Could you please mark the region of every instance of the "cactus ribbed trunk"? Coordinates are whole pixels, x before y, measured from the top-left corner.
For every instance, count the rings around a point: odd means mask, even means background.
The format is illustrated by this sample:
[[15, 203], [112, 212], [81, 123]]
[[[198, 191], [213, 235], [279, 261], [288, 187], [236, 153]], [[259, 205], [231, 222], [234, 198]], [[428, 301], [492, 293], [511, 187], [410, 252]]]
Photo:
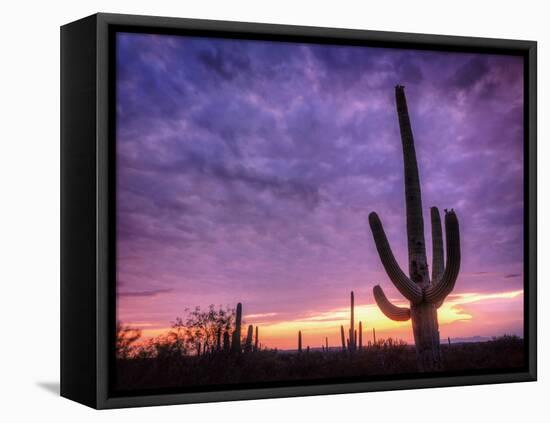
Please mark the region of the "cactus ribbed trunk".
[[[396, 103], [402, 143], [404, 162], [406, 214], [409, 266], [409, 274], [412, 281], [419, 285], [423, 290], [431, 286], [427, 262], [424, 235], [424, 224], [422, 212], [422, 205], [419, 175], [413, 136], [404, 89], [402, 86], [396, 86]], [[425, 371], [439, 370], [441, 364], [439, 332], [436, 305], [423, 301], [417, 304], [412, 303], [410, 310], [413, 331], [417, 353], [417, 359], [420, 370]]]
[[411, 304], [411, 319], [415, 343], [419, 370], [429, 372], [441, 369], [441, 360], [439, 332], [436, 306], [430, 303], [424, 302], [417, 305]]
[[242, 313], [242, 304], [238, 303], [236, 308], [235, 327], [232, 337], [232, 341], [231, 350], [234, 353], [241, 353], [242, 350], [241, 345], [241, 335]]
[[430, 283], [427, 264], [424, 234], [424, 225], [422, 211], [422, 204], [419, 175], [413, 135], [403, 86], [396, 86], [396, 101], [399, 124], [401, 136], [404, 161], [404, 175], [405, 189], [407, 234], [409, 262], [409, 273], [413, 281], [418, 284], [423, 285]]

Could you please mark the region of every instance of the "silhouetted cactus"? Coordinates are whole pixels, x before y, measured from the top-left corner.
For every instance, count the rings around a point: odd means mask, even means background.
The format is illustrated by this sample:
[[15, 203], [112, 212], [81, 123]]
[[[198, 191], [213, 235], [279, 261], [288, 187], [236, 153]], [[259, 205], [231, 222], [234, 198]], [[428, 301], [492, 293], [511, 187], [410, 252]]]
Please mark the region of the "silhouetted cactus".
[[300, 330], [298, 333], [298, 352], [301, 353], [302, 353], [302, 334]]
[[362, 331], [363, 333], [362, 327], [362, 323], [360, 320], [359, 325], [358, 342], [358, 347], [361, 351], [363, 345], [362, 342]]
[[431, 207], [431, 213], [433, 248], [433, 260], [432, 279], [430, 280], [426, 255], [420, 183], [413, 136], [403, 86], [398, 85], [395, 89], [397, 110], [403, 148], [407, 232], [409, 264], [409, 277], [402, 271], [394, 257], [378, 215], [373, 211], [369, 216], [369, 221], [376, 247], [383, 265], [389, 277], [397, 289], [410, 303], [410, 308], [398, 307], [390, 303], [381, 288], [377, 285], [373, 290], [375, 300], [383, 313], [392, 320], [401, 321], [411, 319], [416, 348], [418, 366], [421, 371], [437, 370], [441, 368], [440, 342], [437, 315], [437, 307], [441, 305], [448, 294], [453, 290], [460, 269], [460, 250], [459, 227], [457, 216], [453, 210], [446, 212], [445, 218], [447, 263], [443, 264], [443, 248], [441, 222], [437, 208]]
[[325, 346], [327, 353], [329, 349], [328, 338], [329, 337], [325, 337]]
[[223, 334], [223, 351], [226, 353], [230, 352], [231, 345], [230, 344], [230, 337], [229, 332], [225, 331]]
[[354, 293], [355, 292], [351, 291], [350, 298], [350, 306], [351, 310], [350, 317], [349, 341], [349, 348], [350, 352], [354, 351], [356, 348], [356, 342], [354, 318]]
[[341, 338], [342, 348], [345, 352], [346, 348], [346, 341], [344, 333], [344, 328], [342, 324], [341, 327]]
[[252, 348], [253, 336], [254, 329], [252, 325], [249, 325], [248, 327], [247, 336], [245, 342], [245, 347], [244, 349], [246, 353], [248, 353], [252, 352]]
[[236, 308], [235, 327], [232, 337], [232, 341], [231, 350], [234, 353], [242, 353], [241, 342], [241, 335], [242, 313], [242, 304], [238, 303]]
[[373, 333], [373, 344], [375, 347], [376, 343], [376, 332], [374, 326], [372, 331]]

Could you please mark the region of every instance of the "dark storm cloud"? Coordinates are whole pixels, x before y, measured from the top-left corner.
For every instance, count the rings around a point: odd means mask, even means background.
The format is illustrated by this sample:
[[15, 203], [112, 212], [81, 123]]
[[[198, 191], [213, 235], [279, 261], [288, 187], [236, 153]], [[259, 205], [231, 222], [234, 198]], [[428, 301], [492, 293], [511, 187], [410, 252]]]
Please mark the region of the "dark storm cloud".
[[490, 70], [490, 68], [486, 57], [479, 56], [470, 59], [465, 63], [459, 66], [455, 73], [449, 79], [449, 83], [461, 89], [469, 89], [485, 76]]
[[225, 50], [216, 46], [212, 46], [212, 49], [200, 51], [197, 56], [199, 60], [203, 65], [219, 75], [226, 80], [232, 80], [243, 73], [250, 70], [250, 61], [247, 55], [238, 55], [230, 54]]
[[[185, 306], [246, 302], [248, 313], [278, 312], [288, 315], [331, 304], [352, 288], [368, 301], [373, 283], [381, 283], [394, 295], [377, 257], [367, 223], [368, 212], [376, 210], [380, 215], [397, 258], [405, 268], [406, 251], [401, 148], [393, 94], [395, 83], [405, 84], [415, 138], [425, 207], [455, 208], [460, 218], [464, 273], [456, 288], [463, 291], [517, 289], [522, 279], [502, 276], [521, 272], [523, 259], [522, 58], [506, 56], [183, 37], [121, 34], [117, 41], [117, 203], [119, 278], [125, 281], [126, 294], [154, 292], [150, 284], [172, 290], [163, 309], [168, 322]], [[430, 242], [429, 223], [426, 219], [426, 242]]]

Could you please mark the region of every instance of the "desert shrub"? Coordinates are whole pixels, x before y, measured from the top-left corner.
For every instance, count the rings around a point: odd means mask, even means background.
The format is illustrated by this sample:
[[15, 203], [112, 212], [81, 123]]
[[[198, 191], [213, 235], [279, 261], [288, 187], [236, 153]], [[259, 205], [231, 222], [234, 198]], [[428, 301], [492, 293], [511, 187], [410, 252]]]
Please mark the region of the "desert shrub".
[[117, 322], [116, 329], [116, 340], [115, 349], [116, 357], [122, 359], [126, 359], [132, 356], [136, 349], [136, 345], [137, 341], [141, 338], [141, 332], [139, 329], [124, 325], [120, 322]]

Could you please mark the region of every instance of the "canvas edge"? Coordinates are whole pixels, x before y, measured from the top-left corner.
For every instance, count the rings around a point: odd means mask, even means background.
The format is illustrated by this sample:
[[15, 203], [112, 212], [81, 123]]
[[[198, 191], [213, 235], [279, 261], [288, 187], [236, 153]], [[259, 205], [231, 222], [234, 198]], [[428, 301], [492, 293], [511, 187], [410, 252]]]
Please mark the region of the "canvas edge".
[[96, 232], [96, 200], [95, 196], [96, 154], [96, 81], [95, 38], [97, 17], [93, 15], [61, 27], [60, 32], [60, 236], [60, 395], [91, 407], [97, 407], [96, 384], [97, 380], [96, 367], [98, 333], [96, 327]]

